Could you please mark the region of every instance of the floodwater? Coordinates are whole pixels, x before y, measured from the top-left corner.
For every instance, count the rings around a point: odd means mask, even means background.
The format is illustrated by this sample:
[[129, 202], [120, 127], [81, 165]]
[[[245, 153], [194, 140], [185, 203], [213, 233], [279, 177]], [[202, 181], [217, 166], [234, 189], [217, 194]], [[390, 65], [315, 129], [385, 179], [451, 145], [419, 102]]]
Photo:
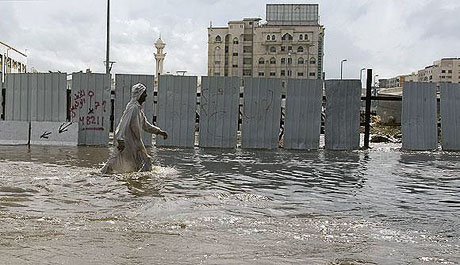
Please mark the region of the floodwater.
[[151, 149], [157, 167], [153, 173], [101, 176], [97, 170], [108, 157], [109, 149], [89, 147], [68, 148], [54, 147], [0, 147], [0, 264], [335, 264], [460, 264], [460, 153], [430, 152], [402, 152], [396, 145], [375, 145], [371, 151], [337, 152], [320, 150], [312, 152], [279, 151]]

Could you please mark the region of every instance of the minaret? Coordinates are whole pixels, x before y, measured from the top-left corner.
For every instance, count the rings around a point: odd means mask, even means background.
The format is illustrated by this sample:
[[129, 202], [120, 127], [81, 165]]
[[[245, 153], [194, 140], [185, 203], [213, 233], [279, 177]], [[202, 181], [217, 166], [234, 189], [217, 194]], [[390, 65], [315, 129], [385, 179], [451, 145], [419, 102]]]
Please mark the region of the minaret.
[[155, 46], [157, 50], [157, 53], [153, 54], [155, 55], [156, 63], [156, 71], [155, 80], [157, 84], [159, 76], [163, 73], [163, 65], [166, 54], [163, 50], [165, 48], [166, 44], [162, 41], [161, 37], [161, 35], [155, 43]]

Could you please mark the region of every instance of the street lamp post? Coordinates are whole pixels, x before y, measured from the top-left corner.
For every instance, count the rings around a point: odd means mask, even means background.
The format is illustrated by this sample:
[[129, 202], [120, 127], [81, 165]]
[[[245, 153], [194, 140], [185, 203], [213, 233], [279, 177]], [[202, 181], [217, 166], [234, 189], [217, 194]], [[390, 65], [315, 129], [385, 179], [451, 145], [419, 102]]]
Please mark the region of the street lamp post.
[[343, 79], [343, 63], [347, 61], [347, 59], [343, 59], [341, 62], [341, 79]]
[[362, 75], [363, 77], [362, 73], [365, 69], [366, 71], [366, 68], [361, 68], [360, 73], [360, 81], [362, 81]]
[[110, 50], [110, 11], [110, 0], [107, 0], [107, 29], [106, 46], [107, 44], [106, 51], [106, 59], [105, 63], [106, 69], [106, 74], [109, 74], [111, 69], [110, 64], [109, 54]]
[[365, 72], [366, 68], [361, 68], [360, 71], [360, 81], [362, 85], [362, 80], [363, 72], [364, 70]]

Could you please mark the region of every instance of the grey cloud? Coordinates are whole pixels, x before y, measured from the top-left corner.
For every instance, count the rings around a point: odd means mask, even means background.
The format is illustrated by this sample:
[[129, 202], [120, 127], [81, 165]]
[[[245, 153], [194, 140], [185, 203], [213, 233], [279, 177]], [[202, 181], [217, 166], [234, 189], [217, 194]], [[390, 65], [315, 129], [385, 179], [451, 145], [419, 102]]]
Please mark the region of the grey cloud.
[[[460, 3], [455, 0], [420, 0], [415, 3], [411, 0], [329, 0], [320, 2], [321, 23], [326, 27], [325, 54], [325, 69], [328, 78], [340, 77], [340, 59], [348, 58], [344, 71], [347, 78], [357, 78], [362, 67], [371, 67], [382, 77], [405, 73], [421, 68], [440, 58], [448, 56], [460, 56], [460, 22], [457, 18], [460, 10]], [[165, 71], [186, 70], [197, 75], [207, 74], [207, 28], [211, 20], [214, 26], [226, 26], [228, 21], [241, 19], [245, 17], [265, 17], [265, 0], [248, 1], [239, 0], [229, 1], [193, 0], [189, 1], [169, 0], [131, 0], [111, 0], [111, 59], [117, 62], [114, 66], [114, 72], [133, 73], [153, 73], [155, 65], [154, 58], [154, 42], [161, 33], [166, 45]], [[106, 1], [78, 0], [57, 1], [56, 0], [27, 3], [0, 2], [5, 23], [0, 23], [1, 40], [20, 49], [29, 49], [29, 64], [41, 70], [79, 71], [89, 67], [95, 71], [104, 72], [105, 49]], [[305, 3], [300, 0], [269, 1], [273, 3]]]

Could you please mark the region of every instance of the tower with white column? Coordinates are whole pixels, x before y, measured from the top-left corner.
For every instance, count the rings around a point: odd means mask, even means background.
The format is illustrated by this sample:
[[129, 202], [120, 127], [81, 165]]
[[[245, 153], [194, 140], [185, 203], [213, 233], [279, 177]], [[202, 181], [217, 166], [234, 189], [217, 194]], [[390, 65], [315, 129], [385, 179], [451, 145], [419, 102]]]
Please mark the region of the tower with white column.
[[161, 37], [161, 35], [155, 43], [155, 46], [157, 50], [157, 53], [153, 54], [155, 55], [156, 63], [156, 69], [155, 82], [157, 85], [159, 76], [163, 73], [163, 65], [166, 54], [165, 52], [164, 54], [164, 49], [166, 45], [162, 40]]

